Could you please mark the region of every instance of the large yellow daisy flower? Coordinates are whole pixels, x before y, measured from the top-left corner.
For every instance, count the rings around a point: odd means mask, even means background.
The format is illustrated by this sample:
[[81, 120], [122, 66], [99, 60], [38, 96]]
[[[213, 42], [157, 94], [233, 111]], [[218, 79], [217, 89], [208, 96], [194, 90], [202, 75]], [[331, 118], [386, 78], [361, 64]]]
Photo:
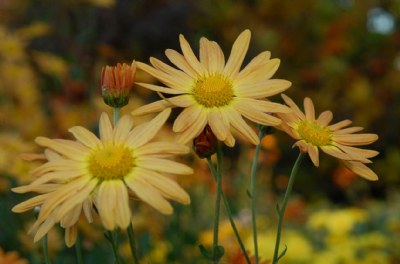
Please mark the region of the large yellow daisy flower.
[[315, 114], [315, 109], [312, 101], [309, 97], [304, 99], [304, 114], [290, 98], [283, 94], [281, 95], [286, 103], [293, 111], [289, 113], [277, 114], [282, 120], [282, 124], [277, 127], [285, 132], [298, 141], [293, 145], [299, 147], [300, 151], [308, 153], [314, 165], [319, 167], [319, 148], [327, 154], [337, 158], [342, 161], [345, 166], [358, 175], [369, 180], [378, 180], [377, 174], [363, 164], [372, 162], [369, 159], [380, 153], [376, 151], [358, 148], [353, 146], [367, 145], [375, 142], [379, 137], [375, 134], [353, 134], [362, 130], [362, 127], [348, 127], [352, 122], [349, 120], [344, 120], [335, 124], [329, 125], [333, 118], [332, 111], [324, 111], [316, 119]]
[[270, 79], [277, 70], [280, 63], [280, 59], [270, 59], [270, 52], [266, 51], [261, 53], [252, 60], [245, 68], [241, 70], [243, 61], [248, 49], [251, 34], [249, 30], [244, 30], [234, 42], [228, 61], [225, 63], [224, 55], [219, 45], [215, 42], [203, 37], [200, 40], [200, 52], [198, 60], [183, 35], [178, 36], [183, 55], [174, 50], [167, 49], [165, 53], [168, 58], [177, 68], [172, 67], [154, 58], [149, 58], [153, 67], [137, 61], [137, 67], [152, 75], [168, 87], [142, 83], [137, 83], [146, 88], [162, 93], [171, 94], [176, 96], [157, 101], [139, 108], [131, 113], [137, 115], [160, 111], [169, 107], [180, 107], [185, 108], [176, 119], [173, 126], [173, 132], [179, 132], [178, 141], [185, 143], [199, 135], [208, 123], [217, 138], [231, 147], [236, 143], [229, 128], [233, 127], [253, 144], [258, 144], [259, 140], [255, 132], [244, 120], [242, 116], [256, 123], [271, 126], [279, 125], [281, 121], [269, 113], [287, 112], [288, 108], [282, 105], [265, 100], [265, 98], [279, 93], [290, 87], [291, 83], [285, 80]]
[[[19, 204], [13, 208], [13, 212], [23, 212], [37, 206], [41, 208], [38, 218], [31, 231], [36, 233], [34, 240], [36, 241], [43, 237], [55, 223], [60, 222], [66, 228], [74, 227], [82, 209], [90, 220], [93, 203], [96, 208], [103, 224], [106, 229], [112, 230], [116, 227], [127, 228], [131, 219], [131, 212], [129, 206], [129, 194], [134, 195], [155, 208], [165, 214], [171, 214], [173, 210], [166, 198], [174, 200], [184, 204], [190, 204], [190, 199], [187, 193], [174, 181], [164, 174], [192, 174], [192, 169], [180, 163], [167, 159], [173, 155], [189, 153], [190, 148], [177, 143], [159, 142], [149, 142], [156, 134], [163, 125], [170, 114], [171, 109], [166, 109], [149, 122], [140, 125], [133, 128], [132, 118], [124, 115], [113, 128], [108, 116], [104, 112], [100, 119], [100, 138], [96, 137], [93, 133], [82, 127], [74, 127], [69, 130], [77, 140], [76, 141], [38, 137], [36, 143], [51, 150], [46, 152], [48, 161], [32, 171], [32, 175], [35, 179], [31, 184], [12, 189], [16, 192], [37, 192], [41, 194], [24, 202]], [[73, 243], [76, 230], [70, 229], [70, 234], [69, 244]]]

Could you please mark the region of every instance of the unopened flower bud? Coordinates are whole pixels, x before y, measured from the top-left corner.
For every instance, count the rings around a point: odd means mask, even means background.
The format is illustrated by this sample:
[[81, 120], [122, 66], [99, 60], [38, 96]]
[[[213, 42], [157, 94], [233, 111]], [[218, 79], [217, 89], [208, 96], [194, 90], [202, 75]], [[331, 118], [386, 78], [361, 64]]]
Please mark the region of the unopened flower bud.
[[216, 137], [213, 133], [210, 127], [207, 125], [201, 133], [200, 135], [193, 139], [193, 148], [196, 154], [201, 158], [207, 158], [212, 156], [217, 151], [218, 141]]
[[134, 60], [131, 65], [123, 64], [122, 65], [118, 63], [117, 66], [107, 66], [102, 68], [101, 79], [101, 85], [102, 95], [105, 103], [110, 106], [119, 108], [125, 106], [129, 101], [130, 92], [133, 86], [135, 78], [136, 70], [136, 65]]

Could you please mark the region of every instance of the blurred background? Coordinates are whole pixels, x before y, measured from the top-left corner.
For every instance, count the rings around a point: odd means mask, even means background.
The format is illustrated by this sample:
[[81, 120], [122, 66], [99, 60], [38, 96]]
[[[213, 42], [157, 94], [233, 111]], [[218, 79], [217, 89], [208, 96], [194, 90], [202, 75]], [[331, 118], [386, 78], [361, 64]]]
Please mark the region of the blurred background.
[[[394, 0], [303, 0], [289, 1], [267, 0], [201, 0], [197, 1], [177, 0], [59, 0], [0, 0], [0, 263], [42, 263], [42, 246], [25, 233], [35, 220], [33, 212], [15, 215], [10, 208], [33, 195], [15, 195], [9, 188], [30, 182], [28, 171], [38, 164], [20, 161], [20, 153], [40, 151], [32, 141], [37, 136], [71, 138], [67, 131], [70, 126], [79, 125], [96, 130], [100, 112], [111, 110], [103, 102], [99, 92], [99, 77], [102, 66], [135, 60], [147, 62], [151, 56], [167, 61], [163, 51], [168, 48], [180, 50], [178, 36], [183, 33], [197, 53], [200, 36], [219, 42], [227, 57], [233, 42], [244, 29], [251, 29], [252, 37], [245, 63], [264, 50], [271, 50], [272, 58], [281, 58], [281, 65], [275, 77], [289, 80], [294, 84], [286, 93], [300, 105], [306, 95], [315, 102], [318, 113], [328, 109], [334, 112], [334, 121], [352, 119], [354, 125], [365, 127], [365, 131], [379, 135], [379, 140], [370, 147], [381, 152], [370, 166], [381, 178], [376, 182], [367, 182], [344, 168], [333, 158], [322, 155], [319, 169], [314, 167], [308, 158], [303, 162], [285, 218], [285, 227], [282, 243], [289, 247], [281, 263], [400, 263], [400, 53], [400, 1]], [[192, 204], [188, 206], [174, 205], [175, 213], [167, 218], [141, 202], [133, 202], [133, 222], [142, 263], [207, 263], [199, 252], [198, 245], [210, 246], [212, 242], [212, 228], [214, 185], [204, 161], [191, 154], [182, 159], [195, 168], [195, 175], [176, 179], [191, 194]], [[298, 150], [290, 148], [294, 141], [280, 132], [264, 137], [258, 177], [258, 218], [261, 257], [266, 260], [271, 259], [276, 222], [275, 203], [280, 201]], [[234, 149], [225, 148], [224, 187], [247, 247], [252, 252], [249, 205], [246, 191], [249, 185], [250, 164], [254, 149], [239, 141]], [[89, 225], [82, 220], [80, 230], [85, 263], [112, 263], [111, 247], [104, 238], [100, 223]], [[62, 230], [56, 227], [48, 234], [52, 263], [75, 263], [74, 249], [65, 248]], [[224, 213], [220, 233], [221, 244], [225, 247], [224, 263], [245, 263]], [[130, 103], [122, 112], [129, 113], [135, 108], [158, 98], [156, 94], [135, 86]], [[121, 235], [121, 254], [128, 264], [131, 259], [125, 235]], [[149, 82], [155, 81], [143, 72], [137, 72], [137, 80]], [[160, 136], [173, 138], [167, 126]], [[272, 100], [281, 101], [279, 95]]]

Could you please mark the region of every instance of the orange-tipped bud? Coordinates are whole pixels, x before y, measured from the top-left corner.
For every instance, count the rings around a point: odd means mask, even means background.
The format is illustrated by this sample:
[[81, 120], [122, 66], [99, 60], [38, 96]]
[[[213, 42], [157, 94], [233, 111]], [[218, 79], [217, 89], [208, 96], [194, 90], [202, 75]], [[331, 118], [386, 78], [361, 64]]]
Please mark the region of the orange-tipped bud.
[[122, 65], [118, 63], [117, 66], [107, 66], [102, 68], [101, 79], [101, 85], [102, 95], [105, 103], [110, 106], [115, 107], [121, 107], [126, 105], [129, 101], [130, 92], [133, 86], [135, 78], [136, 70], [136, 65], [134, 60], [131, 65], [123, 64]]

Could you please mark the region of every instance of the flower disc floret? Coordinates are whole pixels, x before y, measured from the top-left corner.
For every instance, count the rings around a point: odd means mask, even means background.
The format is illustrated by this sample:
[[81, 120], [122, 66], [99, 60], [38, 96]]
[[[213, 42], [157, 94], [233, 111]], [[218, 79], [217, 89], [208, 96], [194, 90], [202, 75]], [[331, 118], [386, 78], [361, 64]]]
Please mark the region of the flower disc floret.
[[331, 144], [332, 140], [332, 134], [329, 128], [322, 126], [316, 122], [304, 120], [300, 122], [297, 128], [297, 131], [302, 139], [306, 141], [306, 142], [318, 147], [321, 146], [326, 146]]
[[194, 99], [200, 104], [208, 108], [217, 107], [228, 105], [233, 100], [234, 95], [232, 87], [232, 83], [222, 75], [217, 73], [211, 75], [205, 76], [200, 78], [195, 81], [194, 86], [192, 92]]
[[132, 155], [132, 151], [127, 148], [120, 146], [109, 145], [96, 150], [90, 156], [88, 162], [89, 166], [89, 170], [92, 176], [96, 178], [104, 180], [113, 179], [121, 179], [129, 173], [134, 166], [134, 160]]

